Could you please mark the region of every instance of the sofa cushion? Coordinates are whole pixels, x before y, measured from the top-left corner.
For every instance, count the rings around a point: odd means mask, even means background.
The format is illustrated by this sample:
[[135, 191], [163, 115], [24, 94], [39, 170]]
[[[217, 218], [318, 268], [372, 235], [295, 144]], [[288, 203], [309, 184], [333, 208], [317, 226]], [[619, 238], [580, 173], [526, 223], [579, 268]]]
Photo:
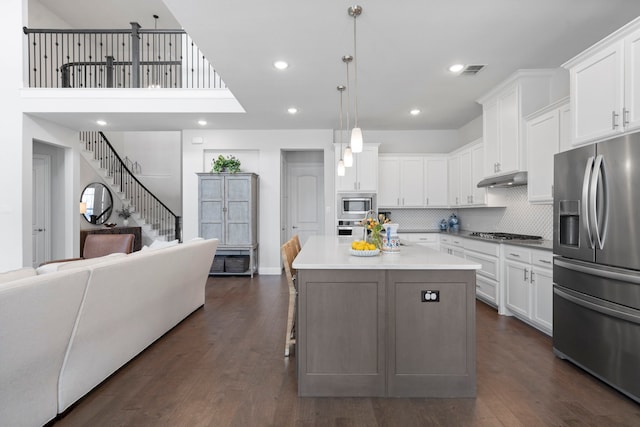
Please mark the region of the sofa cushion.
[[36, 275], [37, 274], [35, 269], [31, 267], [27, 267], [19, 269], [13, 270], [2, 273], [0, 273], [0, 284], [9, 282]]
[[45, 274], [55, 272], [87, 267], [114, 259], [127, 256], [123, 253], [115, 253], [107, 255], [101, 257], [62, 262], [46, 264], [40, 267], [36, 270], [37, 274]]

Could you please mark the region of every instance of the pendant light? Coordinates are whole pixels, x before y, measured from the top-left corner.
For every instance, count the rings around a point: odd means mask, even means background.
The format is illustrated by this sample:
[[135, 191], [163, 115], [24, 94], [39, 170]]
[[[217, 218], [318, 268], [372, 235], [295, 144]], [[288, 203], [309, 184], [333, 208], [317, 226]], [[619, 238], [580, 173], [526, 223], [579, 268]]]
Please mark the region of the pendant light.
[[363, 138], [361, 129], [358, 125], [358, 79], [357, 72], [356, 27], [357, 18], [362, 12], [362, 7], [358, 5], [348, 7], [348, 14], [353, 17], [354, 39], [354, 48], [353, 52], [354, 64], [354, 93], [355, 91], [354, 110], [355, 116], [354, 127], [352, 130], [350, 143], [353, 153], [360, 153], [363, 149]]
[[[345, 167], [353, 167], [353, 152], [351, 147], [349, 143], [345, 149], [344, 154], [344, 159]], [[350, 108], [350, 91], [348, 83], [347, 85], [347, 131], [350, 127], [350, 118], [349, 114]], [[349, 55], [345, 55], [342, 59], [346, 66], [346, 70], [347, 84], [349, 81], [349, 63], [352, 61], [353, 57]]]
[[343, 93], [346, 86], [340, 85], [336, 88], [340, 93], [340, 107], [339, 111], [340, 111], [339, 117], [340, 129], [340, 158], [338, 162], [337, 169], [337, 176], [345, 176], [345, 163], [342, 157], [343, 132]]

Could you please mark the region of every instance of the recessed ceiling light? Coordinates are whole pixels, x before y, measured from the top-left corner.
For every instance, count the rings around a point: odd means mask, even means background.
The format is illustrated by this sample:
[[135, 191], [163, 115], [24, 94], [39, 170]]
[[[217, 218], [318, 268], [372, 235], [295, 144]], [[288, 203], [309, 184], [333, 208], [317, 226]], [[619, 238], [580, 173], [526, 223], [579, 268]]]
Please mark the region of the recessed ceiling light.
[[288, 68], [289, 64], [287, 62], [283, 61], [277, 61], [273, 63], [274, 67], [280, 70], [284, 70], [284, 69]]
[[198, 120], [198, 124], [201, 126], [205, 126], [207, 123], [207, 121], [205, 120]]
[[103, 126], [107, 125], [107, 122], [103, 120], [97, 120], [96, 123], [97, 124], [101, 126]]
[[464, 65], [462, 64], [455, 64], [449, 67], [449, 71], [455, 73], [462, 71], [464, 69]]
[[289, 109], [287, 110], [289, 114], [296, 114], [298, 111], [298, 109], [294, 107], [289, 107], [291, 108], [287, 108]]
[[415, 116], [416, 115], [420, 114], [421, 112], [421, 110], [419, 109], [412, 109], [410, 112], [410, 114]]

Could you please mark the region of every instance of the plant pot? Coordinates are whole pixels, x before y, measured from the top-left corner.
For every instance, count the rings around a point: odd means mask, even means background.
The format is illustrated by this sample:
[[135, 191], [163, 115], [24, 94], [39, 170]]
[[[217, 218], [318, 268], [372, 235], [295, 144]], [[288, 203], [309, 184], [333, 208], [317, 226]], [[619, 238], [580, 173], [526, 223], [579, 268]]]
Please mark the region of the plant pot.
[[123, 220], [123, 226], [128, 226], [129, 224], [129, 220], [130, 219], [126, 218], [124, 219]]

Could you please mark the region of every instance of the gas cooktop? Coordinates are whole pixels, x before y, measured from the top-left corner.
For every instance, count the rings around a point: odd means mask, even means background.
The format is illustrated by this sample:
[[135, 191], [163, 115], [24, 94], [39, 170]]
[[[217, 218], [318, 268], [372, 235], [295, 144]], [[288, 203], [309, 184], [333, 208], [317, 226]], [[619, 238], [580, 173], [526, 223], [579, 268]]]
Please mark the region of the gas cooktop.
[[500, 232], [472, 232], [469, 236], [482, 238], [486, 239], [499, 240], [542, 240], [541, 236], [526, 235]]

